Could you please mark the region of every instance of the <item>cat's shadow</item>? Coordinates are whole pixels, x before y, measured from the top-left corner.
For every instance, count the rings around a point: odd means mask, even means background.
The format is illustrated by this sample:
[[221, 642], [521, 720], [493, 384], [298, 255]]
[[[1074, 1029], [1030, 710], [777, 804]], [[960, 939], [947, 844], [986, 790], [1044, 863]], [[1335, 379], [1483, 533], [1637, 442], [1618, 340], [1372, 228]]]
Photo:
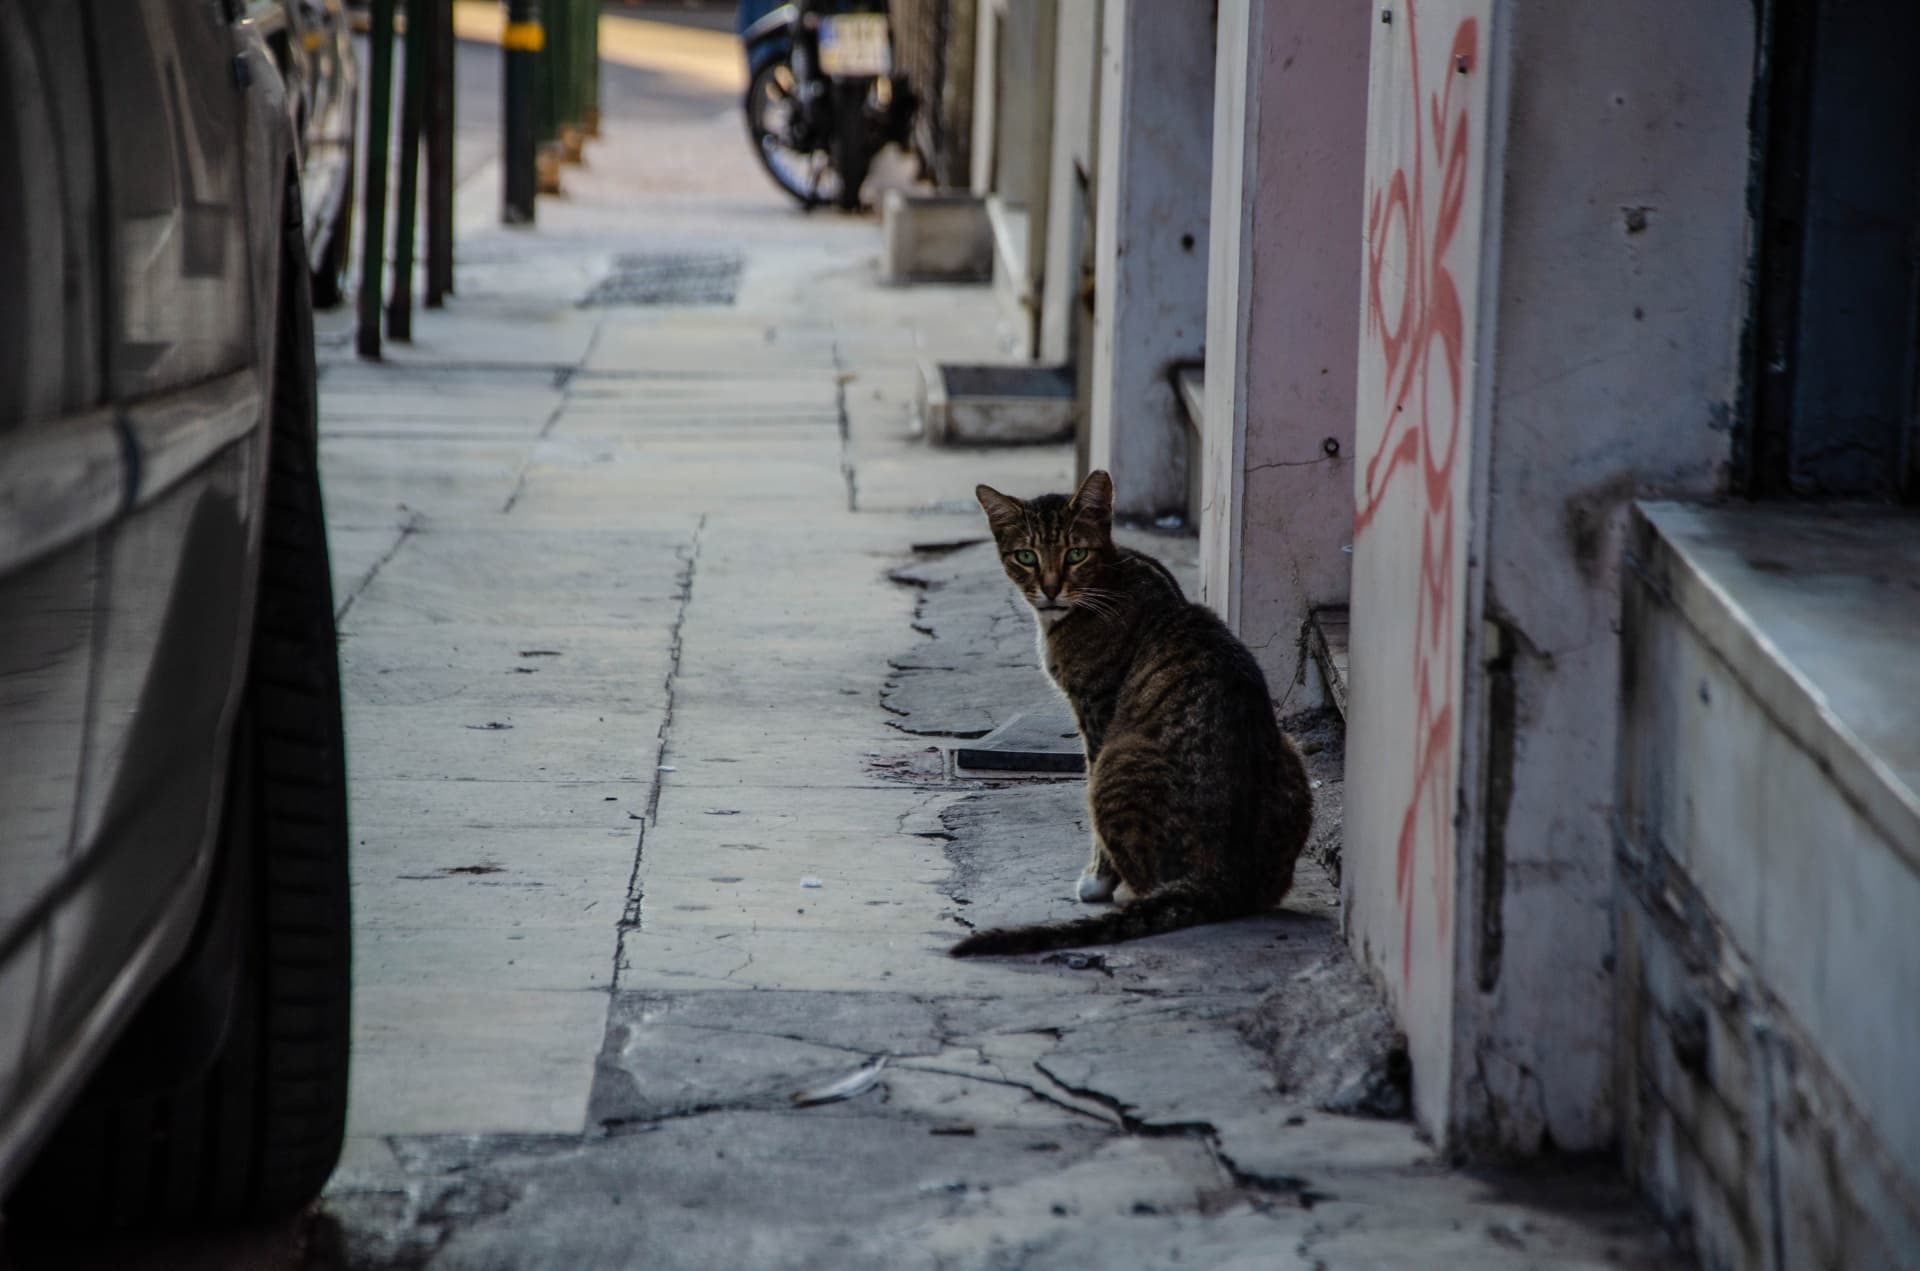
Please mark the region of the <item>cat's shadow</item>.
[[[985, 791], [950, 808], [942, 820], [952, 837], [945, 850], [955, 874], [945, 890], [955, 903], [948, 913], [954, 927], [940, 936], [949, 943], [971, 929], [1070, 920], [1108, 909], [1079, 901], [1074, 891], [1088, 852], [1084, 783], [1070, 781]], [[1094, 968], [1113, 972], [1109, 980], [1152, 991], [1207, 992], [1265, 988], [1290, 967], [1317, 961], [1339, 946], [1338, 890], [1318, 863], [1305, 857], [1298, 862], [1294, 886], [1280, 907], [1271, 912], [1111, 945], [1090, 945], [1072, 952], [1099, 955]], [[1005, 959], [1006, 964], [1048, 973], [1082, 960], [1046, 954]]]

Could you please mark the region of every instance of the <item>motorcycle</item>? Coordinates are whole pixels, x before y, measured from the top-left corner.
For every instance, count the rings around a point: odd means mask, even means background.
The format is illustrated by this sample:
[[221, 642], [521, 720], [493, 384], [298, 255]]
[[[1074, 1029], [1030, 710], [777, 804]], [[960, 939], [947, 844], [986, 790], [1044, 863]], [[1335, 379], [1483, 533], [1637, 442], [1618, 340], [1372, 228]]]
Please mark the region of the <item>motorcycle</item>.
[[888, 141], [906, 145], [915, 103], [903, 78], [895, 76], [892, 33], [885, 0], [796, 0], [769, 8], [748, 0], [740, 6], [739, 30], [748, 59], [749, 83], [744, 102], [750, 139], [774, 182], [807, 208], [828, 202], [850, 211], [861, 207], [860, 193], [875, 156]]

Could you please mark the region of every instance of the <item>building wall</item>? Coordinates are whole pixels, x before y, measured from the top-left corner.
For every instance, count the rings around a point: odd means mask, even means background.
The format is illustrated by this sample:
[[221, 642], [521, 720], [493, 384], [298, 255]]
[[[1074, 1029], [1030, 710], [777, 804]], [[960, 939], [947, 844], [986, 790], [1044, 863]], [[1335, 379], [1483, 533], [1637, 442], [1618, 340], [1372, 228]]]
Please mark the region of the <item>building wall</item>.
[[1072, 363], [1079, 344], [1079, 326], [1090, 316], [1081, 298], [1081, 266], [1093, 217], [1093, 184], [1096, 170], [1098, 81], [1102, 27], [1100, 0], [1080, 0], [1060, 8], [1056, 30], [1049, 187], [1038, 358], [1046, 363]]
[[1155, 0], [1105, 0], [1103, 15], [1095, 258], [1096, 278], [1088, 462], [1114, 476], [1116, 512], [1134, 517], [1186, 513], [1189, 444], [1184, 412], [1171, 381], [1174, 366], [1203, 356], [1207, 321], [1206, 298], [1214, 57], [1212, 10]]
[[1304, 706], [1302, 628], [1313, 607], [1347, 603], [1353, 498], [1354, 407], [1360, 322], [1361, 235], [1329, 229], [1362, 224], [1369, 40], [1375, 15], [1365, 7], [1300, 0], [1227, 0], [1221, 5], [1216, 88], [1202, 511], [1202, 593], [1255, 652], [1275, 694], [1291, 706]]
[[993, 280], [1012, 354], [1030, 359], [1037, 350], [1046, 247], [1053, 125], [1054, 36], [1059, 9], [1055, 0], [977, 0], [972, 165], [972, 192], [986, 199], [995, 248]]
[[890, 0], [898, 71], [904, 73], [921, 101], [912, 143], [930, 167], [935, 185], [944, 188], [966, 187], [971, 177], [972, 109], [974, 78], [974, 43], [977, 23], [976, 0]]
[[1631, 498], [1652, 494], [1706, 496], [1724, 487], [1741, 376], [1741, 331], [1748, 309], [1750, 115], [1755, 57], [1754, 7], [1746, 0], [1708, 0], [1677, 8], [1663, 0], [1527, 0], [1511, 6], [1507, 43], [1497, 293], [1473, 553], [1485, 564], [1476, 586], [1484, 620], [1468, 627], [1467, 756], [1463, 771], [1461, 934], [1462, 1012], [1457, 1121], [1465, 1138], [1500, 1151], [1604, 1148], [1617, 1134], [1611, 1079], [1613, 772], [1617, 753], [1621, 541]]
[[1351, 938], [1388, 989], [1409, 1033], [1419, 1117], [1450, 1145], [1485, 1154], [1601, 1149], [1614, 1141], [1612, 780], [1618, 747], [1618, 611], [1621, 528], [1631, 499], [1645, 493], [1707, 495], [1721, 486], [1739, 388], [1740, 336], [1746, 311], [1748, 116], [1754, 65], [1754, 8], [1744, 0], [1674, 7], [1661, 0], [1514, 0], [1506, 4], [1397, 0], [1376, 14], [1371, 73], [1355, 494], [1346, 882]]

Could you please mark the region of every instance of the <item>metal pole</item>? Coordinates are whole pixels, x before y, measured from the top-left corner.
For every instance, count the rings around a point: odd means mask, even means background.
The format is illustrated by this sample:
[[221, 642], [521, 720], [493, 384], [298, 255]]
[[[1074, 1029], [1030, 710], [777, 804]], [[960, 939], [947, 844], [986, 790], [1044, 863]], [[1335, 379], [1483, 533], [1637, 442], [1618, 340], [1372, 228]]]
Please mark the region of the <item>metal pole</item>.
[[600, 0], [580, 0], [575, 33], [574, 88], [570, 120], [576, 141], [574, 159], [578, 162], [587, 134], [587, 121], [591, 96], [589, 82], [591, 77], [594, 34], [597, 28], [597, 8]]
[[381, 356], [380, 310], [386, 208], [392, 77], [393, 0], [371, 0], [369, 40], [371, 56], [368, 111], [370, 128], [366, 154], [363, 216], [362, 271], [358, 303], [357, 351], [362, 358], [377, 359]]
[[411, 341], [412, 287], [419, 184], [420, 154], [428, 44], [432, 23], [429, 13], [435, 0], [409, 0], [405, 47], [406, 63], [402, 105], [394, 252], [394, 278], [387, 307], [387, 332], [390, 340]]
[[503, 37], [503, 146], [504, 166], [502, 222], [507, 225], [534, 223], [537, 172], [536, 149], [536, 118], [539, 62], [544, 41], [537, 0], [508, 0], [508, 18]]
[[568, 47], [566, 53], [568, 72], [568, 89], [564, 106], [562, 136], [565, 157], [568, 162], [578, 163], [582, 160], [584, 137], [583, 130], [585, 89], [584, 58], [588, 23], [592, 16], [590, 6], [598, 0], [573, 0], [573, 12], [570, 19]]
[[446, 294], [453, 291], [453, 211], [454, 189], [453, 132], [455, 117], [455, 52], [452, 22], [452, 0], [431, 0], [434, 23], [429, 58], [426, 157], [427, 210], [426, 241], [426, 307], [441, 308]]
[[567, 63], [570, 47], [571, 11], [575, 0], [549, 0], [544, 10], [546, 37], [540, 60], [539, 110], [537, 122], [539, 189], [544, 195], [561, 193], [560, 170], [563, 154], [560, 137], [570, 76]]
[[587, 137], [596, 139], [600, 137], [600, 50], [599, 13], [590, 10], [588, 22], [588, 59], [585, 78], [585, 110], [583, 124]]

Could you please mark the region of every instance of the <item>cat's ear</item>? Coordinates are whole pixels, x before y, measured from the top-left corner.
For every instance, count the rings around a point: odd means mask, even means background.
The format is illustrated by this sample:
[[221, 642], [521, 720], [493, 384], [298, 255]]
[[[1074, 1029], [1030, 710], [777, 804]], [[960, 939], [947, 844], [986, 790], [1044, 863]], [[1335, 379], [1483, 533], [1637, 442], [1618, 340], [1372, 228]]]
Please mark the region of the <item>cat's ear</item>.
[[996, 532], [1010, 528], [1019, 522], [1023, 507], [1020, 501], [1004, 494], [984, 484], [976, 485], [976, 497], [986, 513], [990, 525]]
[[1070, 508], [1076, 518], [1089, 518], [1103, 527], [1110, 527], [1112, 511], [1112, 483], [1109, 474], [1103, 470], [1094, 470], [1087, 475], [1071, 500]]

